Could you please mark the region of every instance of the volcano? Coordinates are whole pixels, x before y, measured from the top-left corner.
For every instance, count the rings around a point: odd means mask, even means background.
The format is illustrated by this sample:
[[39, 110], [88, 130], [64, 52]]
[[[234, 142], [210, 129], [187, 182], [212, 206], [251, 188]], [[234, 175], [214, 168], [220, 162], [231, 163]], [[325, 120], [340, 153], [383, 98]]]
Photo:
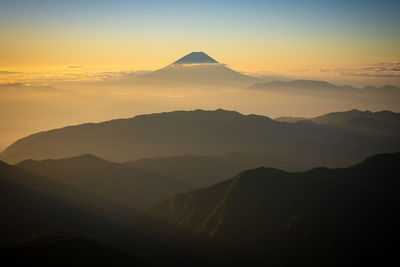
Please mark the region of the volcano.
[[214, 63], [218, 64], [218, 62], [214, 59], [209, 56], [203, 52], [193, 52], [181, 58], [173, 63], [173, 65], [178, 64], [204, 64], [209, 63], [213, 64]]
[[177, 60], [171, 64], [163, 68], [142, 76], [137, 81], [140, 85], [162, 87], [178, 87], [182, 86], [201, 87], [238, 87], [243, 88], [256, 82], [261, 82], [258, 78], [249, 76], [233, 70], [225, 65], [217, 61], [203, 52], [192, 52]]

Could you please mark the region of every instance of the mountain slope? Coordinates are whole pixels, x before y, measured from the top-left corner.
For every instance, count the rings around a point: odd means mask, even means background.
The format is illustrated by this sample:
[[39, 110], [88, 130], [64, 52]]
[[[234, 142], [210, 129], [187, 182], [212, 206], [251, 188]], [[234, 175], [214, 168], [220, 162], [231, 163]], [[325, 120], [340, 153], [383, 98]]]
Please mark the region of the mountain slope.
[[264, 116], [246, 115], [231, 111], [220, 110], [210, 111], [196, 110], [194, 111], [179, 111], [137, 116], [133, 118], [115, 120], [99, 123], [92, 123], [73, 126], [37, 133], [21, 139], [17, 141], [6, 149], [0, 154], [0, 159], [13, 163], [28, 159], [65, 158], [88, 153], [113, 161], [125, 161], [160, 156], [170, 156], [186, 154], [209, 155], [218, 155], [233, 152], [263, 153], [271, 157], [285, 158], [301, 167], [330, 166], [334, 167], [347, 165], [356, 162], [369, 155], [384, 152], [393, 152], [400, 149], [400, 143], [399, 134], [391, 138], [362, 132], [355, 132], [344, 129], [325, 126], [310, 122], [286, 123], [277, 122]]
[[400, 231], [397, 226], [400, 221], [399, 175], [400, 153], [377, 155], [349, 168], [337, 169], [318, 168], [305, 172], [290, 173], [274, 169], [260, 168], [243, 172], [233, 178], [205, 189], [191, 191], [160, 202], [147, 211], [149, 215], [154, 216], [173, 224], [196, 232], [222, 244], [221, 251], [226, 250], [229, 256], [238, 248], [238, 258], [244, 255], [248, 261], [254, 260], [274, 264], [333, 266], [344, 262], [348, 264], [362, 263], [377, 264], [382, 261], [387, 264], [392, 260], [398, 262], [397, 251], [399, 247], [397, 240], [400, 236]]
[[51, 235], [37, 235], [25, 240], [16, 246], [0, 248], [0, 254], [2, 257], [2, 262], [3, 266], [148, 266], [148, 265], [131, 255], [112, 246], [102, 242], [92, 239], [85, 238], [80, 236], [58, 235], [55, 234]]
[[167, 176], [172, 177], [186, 183], [192, 184], [198, 187], [204, 187], [212, 185], [233, 176], [239, 172], [250, 169], [262, 166], [272, 166], [288, 170], [292, 170], [299, 169], [300, 167], [290, 163], [289, 160], [280, 158], [276, 156], [272, 157], [261, 153], [257, 154], [241, 153], [238, 152], [226, 154], [221, 156], [210, 156], [188, 155], [143, 159], [127, 162], [125, 164], [136, 168]]
[[21, 168], [42, 175], [60, 183], [66, 184], [117, 203], [126, 207], [141, 210], [148, 207], [158, 200], [176, 193], [185, 191], [193, 187], [183, 183], [169, 178], [130, 167], [120, 164], [107, 161], [91, 155], [83, 155], [78, 157], [55, 160], [45, 160], [41, 161], [27, 160], [15, 165]]
[[7, 164], [0, 161], [0, 208], [3, 218], [0, 222], [0, 241], [2, 245], [10, 244], [35, 233], [48, 232], [66, 232], [78, 234], [84, 234], [88, 236], [103, 239], [114, 237], [134, 222], [137, 216], [137, 212], [121, 207], [121, 206], [78, 190], [72, 187], [55, 182], [49, 179]]

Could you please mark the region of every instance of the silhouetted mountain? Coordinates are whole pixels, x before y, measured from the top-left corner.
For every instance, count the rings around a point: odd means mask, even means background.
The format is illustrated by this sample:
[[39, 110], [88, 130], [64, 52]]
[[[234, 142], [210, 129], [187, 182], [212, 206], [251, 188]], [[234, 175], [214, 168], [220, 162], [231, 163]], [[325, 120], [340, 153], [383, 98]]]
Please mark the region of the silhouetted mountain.
[[400, 185], [400, 153], [378, 155], [367, 159], [359, 164], [347, 168], [337, 169], [319, 168], [304, 172], [290, 173], [276, 169], [262, 168], [245, 171], [230, 179], [205, 189], [196, 190], [161, 201], [148, 210], [148, 214], [207, 238], [215, 244], [220, 244], [218, 252], [225, 263], [233, 262], [239, 264], [242, 259], [248, 264], [256, 262], [276, 266], [330, 266], [364, 264], [370, 266], [385, 265], [398, 261], [397, 254], [399, 247], [398, 240], [400, 233], [398, 226], [400, 222], [400, 199], [399, 195]]
[[368, 86], [360, 89], [345, 85], [341, 86], [322, 81], [304, 80], [295, 80], [293, 81], [277, 81], [256, 83], [247, 88], [249, 89], [269, 91], [276, 93], [282, 93], [288, 95], [307, 97], [321, 97], [321, 101], [328, 103], [332, 101], [338, 101], [344, 103], [351, 103], [356, 106], [369, 107], [374, 109], [378, 109], [391, 107], [391, 109], [397, 109], [397, 104], [396, 100], [400, 98], [400, 88], [398, 87], [389, 85], [381, 87]]
[[126, 252], [120, 250], [108, 244], [92, 239], [85, 238], [80, 236], [75, 236], [55, 234], [48, 234], [44, 235], [36, 235], [26, 239], [16, 246], [8, 247], [0, 247], [0, 253], [2, 261], [2, 266], [92, 266], [148, 266], [148, 264]]
[[221, 156], [210, 156], [188, 155], [142, 159], [125, 163], [126, 165], [130, 166], [162, 175], [166, 175], [174, 178], [186, 183], [192, 184], [201, 187], [210, 186], [228, 178], [240, 172], [245, 170], [263, 166], [272, 166], [287, 170], [299, 169], [301, 167], [289, 163], [289, 160], [280, 158], [275, 156], [273, 157], [259, 153], [258, 154], [241, 153], [240, 152], [226, 154]]
[[301, 121], [308, 120], [308, 118], [304, 117], [297, 117], [285, 116], [281, 116], [276, 118], [273, 120], [281, 122], [293, 123]]
[[276, 81], [260, 83], [253, 84], [249, 89], [257, 89], [274, 90], [293, 89], [322, 90], [337, 90], [335, 91], [344, 90], [356, 90], [356, 88], [349, 86], [338, 86], [324, 81], [306, 80], [296, 80], [292, 81]]
[[373, 112], [367, 111], [360, 111], [355, 109], [350, 111], [329, 113], [318, 117], [308, 119], [306, 118], [280, 117], [274, 120], [290, 123], [307, 120], [324, 125], [367, 133], [382, 135], [397, 136], [400, 131], [400, 114], [388, 111]]
[[132, 225], [137, 216], [136, 212], [69, 186], [58, 183], [49, 179], [7, 164], [0, 161], [0, 207], [2, 218], [0, 221], [0, 245], [12, 244], [33, 233], [50, 232], [63, 232], [77, 234], [84, 234], [90, 237], [94, 237], [104, 239], [114, 238], [125, 229]]
[[337, 167], [354, 163], [369, 155], [384, 152], [393, 152], [400, 149], [400, 139], [398, 135], [392, 137], [375, 135], [358, 131], [352, 131], [338, 127], [333, 127], [306, 121], [289, 124], [275, 121], [264, 116], [246, 115], [231, 111], [220, 110], [210, 111], [197, 110], [193, 111], [180, 111], [137, 116], [133, 118], [115, 120], [99, 123], [91, 123], [68, 127], [37, 133], [19, 140], [10, 146], [0, 154], [0, 159], [13, 163], [28, 159], [64, 158], [89, 153], [113, 161], [125, 161], [143, 158], [189, 154], [204, 155], [219, 155], [237, 151], [249, 153], [262, 153], [271, 158], [286, 159], [282, 164], [295, 165], [305, 168], [320, 166]]
[[384, 85], [386, 86], [379, 87], [371, 86], [367, 86], [362, 89], [365, 91], [371, 93], [380, 94], [385, 93], [383, 94], [393, 93], [400, 94], [400, 88], [396, 86], [390, 85]]
[[330, 113], [317, 117], [310, 119], [313, 121], [320, 124], [326, 124], [339, 125], [345, 121], [359, 117], [370, 118], [379, 121], [387, 123], [398, 124], [400, 121], [400, 114], [389, 111], [372, 112], [368, 111], [361, 111], [355, 109], [343, 112], [334, 112]]
[[193, 64], [212, 63], [218, 63], [218, 62], [203, 52], [191, 52], [191, 53], [181, 58], [173, 63], [171, 64]]
[[176, 89], [181, 87], [184, 89], [190, 88], [198, 86], [203, 87], [213, 87], [215, 86], [220, 87], [231, 86], [243, 88], [252, 84], [252, 83], [259, 82], [259, 78], [248, 76], [230, 69], [226, 65], [218, 63], [217, 61], [202, 52], [192, 52], [171, 64], [163, 68], [134, 79], [132, 82], [143, 86], [155, 86], [158, 88], [165, 88], [172, 87]]
[[21, 168], [42, 175], [60, 183], [66, 184], [114, 202], [129, 208], [137, 210], [141, 210], [148, 207], [153, 204], [158, 200], [183, 191], [193, 188], [186, 183], [180, 182], [167, 177], [155, 174], [117, 163], [110, 162], [94, 156], [86, 154], [78, 157], [55, 160], [45, 160], [41, 161], [27, 160], [15, 165]]

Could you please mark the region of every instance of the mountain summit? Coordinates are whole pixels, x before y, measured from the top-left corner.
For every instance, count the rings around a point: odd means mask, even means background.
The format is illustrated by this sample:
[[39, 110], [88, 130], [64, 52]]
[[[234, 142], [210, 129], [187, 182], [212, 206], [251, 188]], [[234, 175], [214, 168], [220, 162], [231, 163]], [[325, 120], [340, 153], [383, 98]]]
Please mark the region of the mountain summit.
[[217, 87], [222, 86], [237, 87], [244, 88], [261, 81], [258, 78], [245, 75], [231, 69], [224, 64], [220, 63], [203, 52], [191, 52], [178, 60], [167, 66], [143, 76], [139, 79], [134, 81], [142, 86], [148, 86], [160, 88], [192, 88], [193, 86], [208, 87]]
[[213, 63], [218, 63], [218, 62], [203, 52], [193, 52], [181, 58], [173, 63], [172, 65], [179, 64], [194, 64]]

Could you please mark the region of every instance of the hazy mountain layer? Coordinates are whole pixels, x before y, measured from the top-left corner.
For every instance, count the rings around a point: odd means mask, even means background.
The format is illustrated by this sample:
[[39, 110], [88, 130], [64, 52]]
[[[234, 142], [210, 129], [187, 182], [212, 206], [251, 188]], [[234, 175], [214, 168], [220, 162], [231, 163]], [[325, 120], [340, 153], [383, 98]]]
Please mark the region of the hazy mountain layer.
[[367, 133], [379, 135], [398, 136], [400, 129], [400, 114], [387, 111], [373, 112], [367, 111], [351, 110], [344, 112], [335, 112], [309, 119], [305, 118], [283, 117], [276, 118], [275, 120], [285, 122], [290, 122], [290, 123], [307, 120], [320, 124], [329, 126]]
[[205, 189], [191, 191], [160, 202], [147, 211], [149, 215], [155, 216], [170, 223], [208, 237], [215, 243], [224, 244], [220, 251], [228, 257], [238, 258], [245, 257], [247, 262], [259, 261], [281, 266], [286, 264], [300, 266], [306, 265], [327, 266], [362, 263], [375, 264], [387, 264], [392, 260], [397, 260], [397, 251], [399, 247], [397, 240], [400, 236], [398, 225], [400, 218], [398, 211], [400, 207], [399, 189], [400, 191], [399, 175], [400, 153], [377, 155], [349, 168], [337, 169], [319, 168], [304, 172], [290, 173], [275, 169], [260, 168], [243, 172], [233, 178]]
[[31, 160], [26, 160], [16, 165], [19, 167], [49, 178], [60, 183], [69, 185], [79, 189], [120, 204], [120, 205], [137, 210], [142, 210], [153, 204], [158, 200], [183, 191], [193, 188], [186, 183], [180, 182], [167, 177], [155, 174], [120, 164], [107, 161], [91, 155], [84, 155], [66, 159], [37, 161]]
[[237, 153], [231, 153], [220, 156], [210, 156], [188, 155], [142, 159], [125, 163], [126, 165], [130, 166], [162, 175], [166, 175], [187, 183], [202, 187], [210, 186], [221, 181], [229, 178], [242, 171], [263, 166], [272, 166], [286, 170], [295, 170], [301, 167], [290, 163], [288, 159], [281, 158], [274, 156], [273, 157], [261, 154]]
[[256, 83], [250, 86], [249, 89], [279, 90], [289, 90], [287, 91], [296, 90], [318, 90], [327, 91], [332, 90], [336, 92], [336, 93], [357, 91], [361, 92], [370, 93], [382, 93], [380, 94], [395, 93], [400, 94], [400, 88], [395, 86], [387, 85], [382, 87], [368, 86], [361, 89], [346, 85], [335, 85], [328, 82], [323, 81], [311, 80], [302, 80], [284, 81], [280, 81], [276, 81]]
[[392, 136], [371, 134], [370, 132], [357, 131], [317, 124], [312, 122], [283, 123], [272, 120], [267, 117], [254, 115], [243, 115], [237, 112], [221, 110], [210, 111], [196, 110], [194, 111], [180, 111], [137, 116], [133, 118], [115, 120], [99, 123], [91, 123], [73, 126], [42, 132], [20, 139], [0, 154], [1, 159], [11, 163], [15, 163], [27, 159], [66, 158], [88, 153], [113, 161], [125, 161], [151, 157], [180, 155], [185, 154], [210, 155], [219, 155], [235, 151], [253, 153], [262, 153], [271, 158], [288, 159], [283, 164], [294, 164], [303, 168], [308, 168], [322, 165], [330, 167], [343, 166], [354, 163], [369, 155], [384, 152], [393, 152], [400, 149], [400, 140], [399, 135]]

